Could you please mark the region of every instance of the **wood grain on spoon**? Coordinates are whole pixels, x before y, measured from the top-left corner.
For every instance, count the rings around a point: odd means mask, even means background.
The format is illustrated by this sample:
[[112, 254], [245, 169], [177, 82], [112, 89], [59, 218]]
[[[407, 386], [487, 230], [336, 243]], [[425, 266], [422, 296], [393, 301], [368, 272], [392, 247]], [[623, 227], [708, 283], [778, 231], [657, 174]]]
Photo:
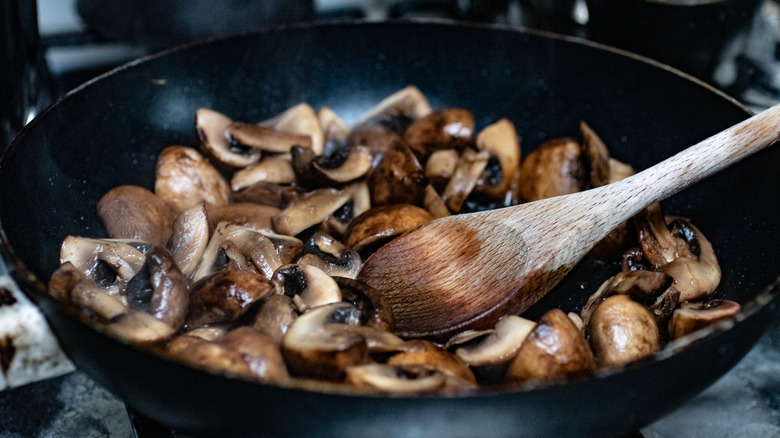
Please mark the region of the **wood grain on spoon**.
[[358, 277], [383, 293], [392, 306], [396, 322], [396, 332], [404, 336], [444, 338], [465, 329], [491, 327], [503, 314], [523, 312], [555, 286], [584, 255], [613, 229], [652, 203], [662, 200], [755, 152], [780, 140], [780, 104], [707, 139], [627, 179], [595, 189], [496, 210], [452, 216], [433, 221], [404, 235], [381, 248], [366, 261]]

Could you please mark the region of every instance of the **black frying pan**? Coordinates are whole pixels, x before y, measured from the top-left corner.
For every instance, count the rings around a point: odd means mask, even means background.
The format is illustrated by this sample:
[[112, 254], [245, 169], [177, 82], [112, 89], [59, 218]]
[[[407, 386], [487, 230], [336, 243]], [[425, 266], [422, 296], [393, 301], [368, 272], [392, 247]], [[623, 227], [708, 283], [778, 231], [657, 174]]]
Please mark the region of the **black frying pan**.
[[[152, 188], [157, 151], [170, 144], [194, 145], [193, 117], [196, 107], [207, 106], [241, 120], [261, 120], [301, 101], [332, 108], [350, 122], [377, 101], [409, 83], [419, 86], [435, 107], [460, 106], [473, 110], [480, 126], [506, 116], [515, 123], [526, 153], [547, 138], [577, 134], [577, 123], [584, 119], [606, 141], [614, 156], [641, 169], [748, 116], [746, 110], [724, 95], [667, 68], [600, 47], [550, 35], [503, 28], [434, 23], [318, 24], [261, 32], [182, 48], [125, 66], [74, 91], [25, 128], [4, 155], [0, 167], [0, 215], [3, 250], [21, 287], [43, 308], [63, 346], [78, 366], [140, 413], [178, 429], [220, 436], [457, 436], [623, 435], [670, 411], [720, 377], [747, 352], [776, 313], [779, 246], [777, 242], [780, 148], [771, 148], [665, 202], [666, 211], [690, 217], [715, 246], [725, 274], [715, 297], [734, 299], [752, 310], [731, 329], [710, 335], [677, 354], [665, 354], [621, 372], [537, 390], [490, 391], [460, 398], [363, 396], [306, 385], [287, 387], [255, 384], [191, 369], [118, 342], [80, 323], [43, 293], [43, 284], [57, 265], [60, 242], [67, 234], [102, 235], [94, 204], [109, 188], [121, 184], [137, 184]], [[585, 261], [557, 288], [527, 313], [534, 318], [553, 305], [575, 311], [605, 278], [614, 272], [614, 266]]]

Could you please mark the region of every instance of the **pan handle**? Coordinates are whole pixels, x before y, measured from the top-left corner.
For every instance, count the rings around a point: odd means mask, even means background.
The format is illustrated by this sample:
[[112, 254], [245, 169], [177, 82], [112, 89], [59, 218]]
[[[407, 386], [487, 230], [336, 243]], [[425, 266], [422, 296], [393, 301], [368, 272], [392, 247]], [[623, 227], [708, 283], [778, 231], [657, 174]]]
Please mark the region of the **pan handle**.
[[9, 274], [4, 261], [0, 259], [0, 391], [65, 374], [74, 371], [75, 367], [62, 350], [40, 310], [23, 294]]

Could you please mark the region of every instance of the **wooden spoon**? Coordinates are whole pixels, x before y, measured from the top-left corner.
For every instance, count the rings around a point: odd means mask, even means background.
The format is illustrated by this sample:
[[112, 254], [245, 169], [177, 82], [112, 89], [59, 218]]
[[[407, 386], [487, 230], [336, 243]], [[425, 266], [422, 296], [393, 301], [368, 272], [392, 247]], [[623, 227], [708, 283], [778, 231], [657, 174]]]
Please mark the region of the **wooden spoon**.
[[780, 140], [780, 105], [776, 105], [683, 151], [627, 179], [591, 190], [495, 210], [447, 217], [430, 222], [390, 242], [368, 258], [359, 274], [359, 278], [382, 293], [392, 306], [396, 322], [396, 332], [403, 336], [438, 338], [443, 339], [462, 330], [491, 327], [502, 315], [522, 313], [555, 286], [586, 253], [612, 230], [649, 205], [666, 198], [751, 154]]

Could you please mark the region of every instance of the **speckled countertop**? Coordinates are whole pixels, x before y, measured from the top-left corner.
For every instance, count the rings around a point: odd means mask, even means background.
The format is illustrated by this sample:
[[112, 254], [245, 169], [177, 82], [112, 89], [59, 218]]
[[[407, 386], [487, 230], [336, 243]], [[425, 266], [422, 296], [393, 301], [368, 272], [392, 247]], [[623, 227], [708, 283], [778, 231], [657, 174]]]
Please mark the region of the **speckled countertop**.
[[[640, 430], [642, 437], [651, 438], [684, 437], [691, 438], [744, 438], [748, 437], [765, 438], [780, 437], [780, 320], [777, 320], [749, 353], [728, 373], [706, 390], [669, 415]], [[0, 392], [0, 438], [44, 437], [48, 438], [83, 437], [134, 437], [134, 431], [123, 403], [81, 372], [76, 371], [59, 377]], [[174, 433], [171, 437], [182, 436]]]

